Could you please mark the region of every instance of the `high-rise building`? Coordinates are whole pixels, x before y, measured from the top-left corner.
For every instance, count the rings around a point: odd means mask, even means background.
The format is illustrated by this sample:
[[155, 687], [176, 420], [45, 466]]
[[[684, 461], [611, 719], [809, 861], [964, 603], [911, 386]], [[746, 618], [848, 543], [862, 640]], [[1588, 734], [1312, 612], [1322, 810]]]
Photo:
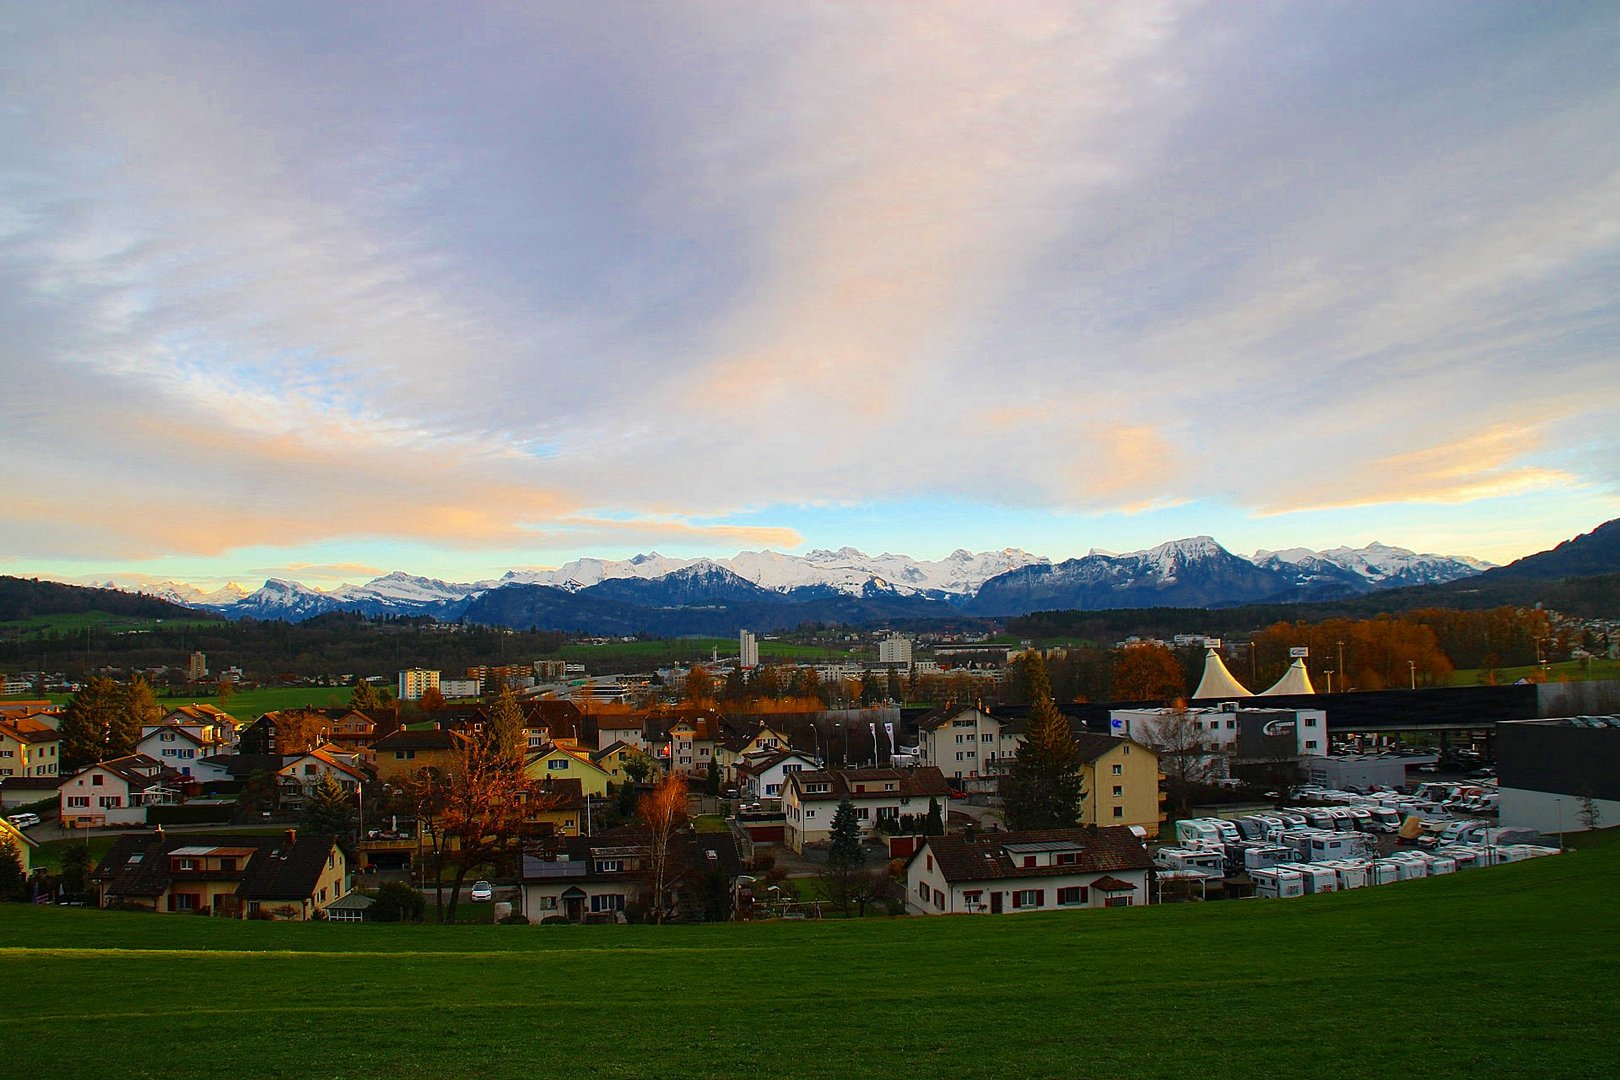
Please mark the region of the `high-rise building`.
[[910, 665], [912, 658], [912, 641], [898, 634], [892, 634], [879, 642], [879, 663], [886, 665]]
[[439, 689], [440, 671], [415, 668], [399, 672], [398, 678], [398, 699], [404, 701], [419, 700], [428, 688]]
[[757, 667], [759, 663], [759, 656], [757, 638], [751, 631], [741, 630], [739, 636], [740, 657], [739, 666], [744, 669]]
[[188, 663], [188, 680], [192, 682], [199, 682], [205, 680], [208, 675], [208, 671], [205, 654], [200, 651], [193, 651], [190, 655]]

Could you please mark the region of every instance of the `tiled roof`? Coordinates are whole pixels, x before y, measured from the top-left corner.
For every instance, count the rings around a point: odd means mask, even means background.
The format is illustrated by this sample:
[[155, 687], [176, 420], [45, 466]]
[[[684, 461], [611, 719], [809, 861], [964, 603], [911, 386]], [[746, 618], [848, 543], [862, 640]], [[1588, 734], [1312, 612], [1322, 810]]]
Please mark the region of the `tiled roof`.
[[538, 796], [553, 803], [547, 810], [573, 810], [581, 808], [585, 805], [582, 781], [576, 778], [551, 777], [547, 776], [538, 783], [536, 790]]
[[[629, 888], [639, 888], [643, 871], [636, 864], [645, 854], [651, 838], [644, 828], [628, 827], [586, 836], [558, 838], [557, 860], [541, 859], [526, 854], [523, 858], [522, 876], [526, 883], [553, 881], [561, 883], [622, 882]], [[688, 875], [700, 876], [716, 868], [729, 880], [742, 872], [742, 864], [735, 840], [729, 832], [701, 833], [686, 829], [676, 834], [673, 841], [680, 869]], [[597, 862], [602, 859], [619, 859], [623, 865], [619, 871], [597, 871]]]
[[240, 871], [241, 879], [235, 894], [245, 900], [308, 900], [336, 843], [332, 836], [296, 837], [290, 844], [285, 836], [260, 836], [241, 834], [158, 833], [150, 834], [125, 834], [118, 837], [92, 873], [91, 879], [104, 885], [111, 896], [148, 898], [160, 896], [172, 884], [169, 857], [178, 848], [218, 847], [253, 851]]
[[397, 750], [449, 750], [455, 746], [455, 738], [451, 732], [439, 729], [427, 730], [413, 730], [401, 729], [391, 733], [373, 743], [373, 749], [379, 752]]
[[46, 743], [60, 740], [61, 736], [58, 731], [39, 721], [29, 718], [19, 718], [14, 720], [0, 720], [0, 730], [17, 741], [32, 744]]
[[[1127, 826], [1112, 826], [1030, 831], [982, 835], [970, 840], [959, 834], [930, 837], [911, 859], [916, 859], [926, 852], [931, 854], [947, 881], [955, 883], [1014, 878], [1061, 876], [1079, 873], [1148, 870], [1154, 866], [1142, 841]], [[1058, 842], [1072, 844], [1079, 850], [1076, 863], [1033, 867], [1018, 866], [1004, 848], [1010, 844], [1048, 844]]]
[[[950, 787], [938, 767], [926, 766], [906, 769], [870, 768], [847, 770], [807, 770], [788, 774], [786, 782], [794, 787], [800, 800], [806, 802], [836, 802], [847, 796], [854, 800], [900, 796], [949, 798]], [[807, 790], [810, 784], [828, 784], [828, 791], [811, 793]], [[895, 784], [893, 790], [885, 790], [885, 784]]]

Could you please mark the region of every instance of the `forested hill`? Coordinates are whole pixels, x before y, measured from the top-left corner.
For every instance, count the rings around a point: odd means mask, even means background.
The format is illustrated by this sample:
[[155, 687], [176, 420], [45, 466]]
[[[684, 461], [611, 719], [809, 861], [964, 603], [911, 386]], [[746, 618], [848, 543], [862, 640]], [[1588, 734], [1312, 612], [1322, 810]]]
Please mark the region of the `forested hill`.
[[99, 612], [111, 615], [139, 618], [200, 620], [220, 618], [215, 615], [145, 595], [110, 590], [69, 585], [43, 580], [0, 576], [0, 622], [24, 620], [47, 616]]

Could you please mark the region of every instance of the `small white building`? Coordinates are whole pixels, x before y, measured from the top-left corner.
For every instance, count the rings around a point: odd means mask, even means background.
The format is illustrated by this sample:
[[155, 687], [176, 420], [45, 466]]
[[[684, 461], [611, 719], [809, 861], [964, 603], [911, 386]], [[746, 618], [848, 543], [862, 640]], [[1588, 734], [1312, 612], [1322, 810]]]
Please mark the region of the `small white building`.
[[780, 798], [788, 775], [799, 772], [819, 769], [819, 763], [808, 754], [793, 750], [749, 754], [738, 760], [735, 766], [736, 782], [742, 797], [753, 800]]
[[66, 778], [58, 788], [60, 818], [63, 828], [145, 825], [147, 805], [171, 803], [177, 799], [173, 784], [178, 778], [175, 772], [149, 756], [134, 754], [94, 764]]
[[906, 769], [878, 768], [802, 771], [785, 774], [783, 787], [784, 843], [800, 853], [806, 844], [827, 843], [838, 804], [847, 797], [854, 807], [864, 840], [875, 835], [878, 822], [907, 816], [920, 817], [928, 814], [931, 800], [938, 802], [944, 814], [951, 790], [939, 770], [930, 766]]
[[1142, 841], [1127, 827], [1099, 827], [984, 834], [971, 839], [959, 834], [929, 837], [906, 863], [906, 906], [911, 914], [1005, 914], [1143, 905], [1150, 902], [1150, 876], [1155, 868]]

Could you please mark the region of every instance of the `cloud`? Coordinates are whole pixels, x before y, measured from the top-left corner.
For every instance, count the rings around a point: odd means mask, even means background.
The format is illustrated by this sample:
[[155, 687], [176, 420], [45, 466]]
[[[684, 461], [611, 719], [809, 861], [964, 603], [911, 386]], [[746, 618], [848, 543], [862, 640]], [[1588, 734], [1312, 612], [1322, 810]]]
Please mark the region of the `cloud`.
[[1568, 10], [1521, 26], [1483, 10], [1228, 9], [1170, 3], [701, 7], [672, 10], [285, 8], [274, 35], [236, 9], [35, 8], [0, 43], [0, 304], [8, 420], [0, 429], [11, 513], [0, 526], [0, 559], [128, 560], [254, 551], [252, 561], [325, 566], [388, 544], [459, 554], [650, 544], [795, 547], [807, 533], [793, 508], [858, 504], [912, 515], [945, 499], [1000, 510], [1098, 516], [1204, 506], [1242, 514], [1417, 503], [1446, 507], [1565, 486], [1613, 489], [1620, 376], [1615, 360], [1620, 144], [1612, 12]]
[[1261, 508], [1263, 513], [1272, 514], [1415, 502], [1455, 504], [1577, 485], [1577, 478], [1565, 471], [1517, 464], [1535, 451], [1541, 437], [1538, 428], [1506, 424], [1452, 441], [1387, 457], [1365, 464], [1354, 478], [1335, 477], [1333, 483], [1317, 488], [1279, 492], [1279, 504]]

